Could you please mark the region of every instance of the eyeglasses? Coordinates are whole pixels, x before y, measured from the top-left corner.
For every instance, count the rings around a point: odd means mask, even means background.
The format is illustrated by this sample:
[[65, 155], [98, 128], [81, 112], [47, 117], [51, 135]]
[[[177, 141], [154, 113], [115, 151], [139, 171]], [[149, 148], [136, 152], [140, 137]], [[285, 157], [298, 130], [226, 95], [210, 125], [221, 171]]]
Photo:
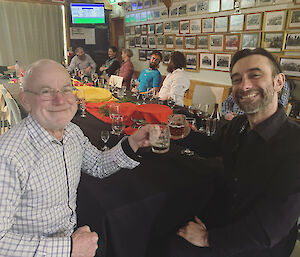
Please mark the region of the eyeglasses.
[[56, 96], [59, 91], [62, 95], [62, 96], [67, 97], [74, 96], [73, 91], [76, 90], [73, 86], [66, 86], [61, 89], [62, 90], [58, 90], [51, 88], [42, 88], [40, 92], [37, 92], [26, 89], [23, 91], [26, 92], [31, 93], [39, 96], [43, 100], [53, 100]]
[[152, 55], [151, 60], [153, 60], [155, 62], [160, 62], [160, 58], [157, 58], [153, 56]]

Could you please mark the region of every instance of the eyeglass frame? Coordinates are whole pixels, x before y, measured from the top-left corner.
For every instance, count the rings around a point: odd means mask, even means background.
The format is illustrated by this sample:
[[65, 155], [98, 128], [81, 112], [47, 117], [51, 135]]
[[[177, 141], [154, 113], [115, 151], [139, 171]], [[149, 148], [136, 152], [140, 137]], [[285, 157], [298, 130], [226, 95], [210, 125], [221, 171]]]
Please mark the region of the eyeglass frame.
[[[54, 88], [45, 87], [41, 89], [41, 92], [37, 92], [27, 89], [23, 89], [23, 92], [31, 93], [40, 97], [41, 97], [42, 100], [52, 100], [56, 98], [58, 91], [64, 97], [68, 97], [72, 95], [74, 96], [74, 91], [79, 91], [75, 87], [71, 85], [66, 85], [68, 86], [64, 86], [61, 90], [52, 89]], [[51, 91], [47, 93], [51, 94], [49, 96], [45, 95], [42, 95], [42, 90], [46, 90], [44, 89]], [[67, 92], [63, 92], [64, 88], [65, 90], [67, 88], [73, 89]]]

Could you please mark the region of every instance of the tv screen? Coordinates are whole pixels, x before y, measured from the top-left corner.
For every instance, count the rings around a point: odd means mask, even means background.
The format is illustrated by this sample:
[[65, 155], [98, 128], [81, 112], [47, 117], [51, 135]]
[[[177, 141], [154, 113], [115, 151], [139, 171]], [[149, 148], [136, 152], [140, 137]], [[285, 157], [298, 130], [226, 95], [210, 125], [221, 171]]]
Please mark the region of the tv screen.
[[101, 24], [105, 23], [105, 21], [104, 4], [93, 4], [75, 3], [71, 3], [70, 8], [71, 6], [71, 11], [72, 23], [75, 24]]

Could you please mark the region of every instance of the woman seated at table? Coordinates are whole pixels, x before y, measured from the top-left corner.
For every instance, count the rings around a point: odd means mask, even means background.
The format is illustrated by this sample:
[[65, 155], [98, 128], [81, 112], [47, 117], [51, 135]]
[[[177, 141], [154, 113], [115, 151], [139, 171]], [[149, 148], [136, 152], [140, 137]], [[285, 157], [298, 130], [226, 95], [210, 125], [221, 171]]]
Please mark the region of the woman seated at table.
[[108, 49], [108, 57], [109, 57], [105, 62], [99, 69], [100, 71], [109, 77], [112, 75], [116, 75], [117, 71], [120, 67], [120, 64], [117, 58], [116, 57], [118, 50], [115, 46], [110, 46]]
[[133, 65], [131, 61], [131, 56], [132, 58], [133, 54], [132, 50], [128, 49], [123, 49], [122, 52], [122, 59], [123, 63], [122, 64], [118, 75], [122, 77], [123, 77], [123, 85], [126, 86], [126, 87], [128, 90], [130, 86], [130, 82], [134, 71], [134, 69]]
[[172, 97], [176, 104], [176, 105], [183, 106], [183, 99], [185, 91], [189, 89], [190, 85], [190, 81], [185, 72], [184, 68], [186, 65], [186, 59], [184, 55], [180, 51], [176, 51], [171, 54], [169, 64], [168, 62], [167, 71], [169, 72], [165, 79], [161, 88], [156, 97], [162, 100], [166, 100]]

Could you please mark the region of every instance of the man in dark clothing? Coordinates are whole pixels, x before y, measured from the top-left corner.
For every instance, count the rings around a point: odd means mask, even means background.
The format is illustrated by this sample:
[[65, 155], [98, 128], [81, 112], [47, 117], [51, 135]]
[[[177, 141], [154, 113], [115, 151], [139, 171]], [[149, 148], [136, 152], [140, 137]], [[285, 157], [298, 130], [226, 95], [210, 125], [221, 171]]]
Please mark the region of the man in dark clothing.
[[110, 77], [112, 75], [116, 75], [118, 70], [120, 69], [120, 64], [117, 58], [116, 57], [118, 50], [115, 46], [110, 46], [108, 50], [108, 57], [109, 57], [101, 67], [99, 68], [100, 72], [104, 73]]
[[192, 149], [205, 156], [222, 156], [224, 164], [223, 187], [218, 189], [218, 194], [203, 213], [179, 229], [176, 237], [172, 238], [168, 246], [168, 256], [175, 257], [217, 257], [221, 256], [228, 257], [289, 257], [294, 247], [297, 232], [296, 225], [297, 220], [300, 215], [300, 126], [287, 117], [282, 106], [278, 102], [278, 94], [285, 83], [285, 78], [278, 63], [270, 53], [263, 49], [259, 48], [254, 50], [245, 49], [236, 53], [232, 60], [230, 72], [232, 83], [233, 97], [245, 114], [237, 117], [222, 127], [215, 138], [203, 136], [198, 133], [190, 133], [182, 142]]

